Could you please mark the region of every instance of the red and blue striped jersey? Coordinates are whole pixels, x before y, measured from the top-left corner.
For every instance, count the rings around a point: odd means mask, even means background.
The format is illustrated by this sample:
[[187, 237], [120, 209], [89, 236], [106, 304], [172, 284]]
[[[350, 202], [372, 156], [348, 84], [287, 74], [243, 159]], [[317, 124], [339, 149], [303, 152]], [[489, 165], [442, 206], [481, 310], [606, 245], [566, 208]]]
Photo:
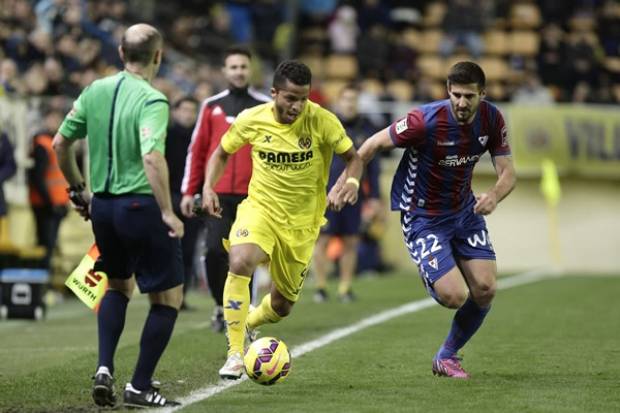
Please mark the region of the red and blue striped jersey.
[[474, 199], [471, 187], [474, 166], [487, 149], [492, 157], [511, 155], [504, 119], [497, 107], [486, 101], [482, 100], [472, 123], [465, 125], [458, 124], [451, 109], [450, 99], [428, 103], [412, 110], [403, 118], [393, 123], [389, 128], [389, 134], [395, 146], [406, 148], [394, 177], [391, 190], [391, 210], [408, 211], [416, 215], [431, 216], [439, 216], [458, 212]]

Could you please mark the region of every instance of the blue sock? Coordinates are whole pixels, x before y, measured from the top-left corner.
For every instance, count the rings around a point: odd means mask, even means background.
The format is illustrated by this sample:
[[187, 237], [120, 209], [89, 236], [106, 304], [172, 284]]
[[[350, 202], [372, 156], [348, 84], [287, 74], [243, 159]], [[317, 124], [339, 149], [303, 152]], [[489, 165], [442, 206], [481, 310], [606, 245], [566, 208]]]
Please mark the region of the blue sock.
[[106, 366], [113, 376], [114, 371], [113, 360], [117, 345], [124, 328], [126, 311], [129, 300], [124, 294], [116, 290], [109, 290], [102, 299], [97, 317], [98, 326], [99, 357], [98, 366]]
[[435, 357], [441, 359], [452, 357], [456, 355], [457, 351], [463, 347], [475, 333], [479, 328], [491, 307], [481, 308], [469, 297], [466, 302], [456, 311], [449, 334]]
[[135, 389], [142, 391], [150, 389], [152, 376], [156, 366], [168, 343], [173, 331], [178, 312], [175, 308], [163, 305], [153, 304], [151, 308], [143, 329], [140, 345], [140, 353], [134, 374], [131, 383]]

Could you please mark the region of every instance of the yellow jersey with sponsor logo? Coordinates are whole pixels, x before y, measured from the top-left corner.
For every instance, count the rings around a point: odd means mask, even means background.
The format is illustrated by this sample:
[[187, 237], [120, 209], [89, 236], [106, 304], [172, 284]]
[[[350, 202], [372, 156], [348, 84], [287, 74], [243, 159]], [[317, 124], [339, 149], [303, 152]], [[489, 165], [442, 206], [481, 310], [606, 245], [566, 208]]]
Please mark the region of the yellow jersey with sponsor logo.
[[250, 144], [252, 148], [253, 171], [246, 202], [287, 229], [296, 228], [319, 227], [325, 223], [324, 215], [326, 207], [326, 189], [333, 153], [342, 154], [353, 145], [342, 125], [335, 115], [309, 100], [299, 116], [292, 124], [282, 124], [276, 121], [274, 113], [274, 103], [270, 102], [247, 109], [240, 113], [220, 142], [226, 152], [233, 153], [246, 144]]

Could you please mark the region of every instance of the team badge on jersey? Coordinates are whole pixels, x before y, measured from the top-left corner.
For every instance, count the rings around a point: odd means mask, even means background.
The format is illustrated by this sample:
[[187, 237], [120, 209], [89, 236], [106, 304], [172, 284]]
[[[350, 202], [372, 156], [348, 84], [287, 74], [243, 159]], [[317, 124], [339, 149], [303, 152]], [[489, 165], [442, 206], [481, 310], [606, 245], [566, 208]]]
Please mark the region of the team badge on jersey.
[[302, 149], [308, 149], [311, 147], [312, 143], [312, 141], [311, 137], [300, 137], [298, 143], [299, 147]]
[[438, 270], [438, 262], [437, 258], [431, 255], [429, 258], [428, 265], [432, 267], [433, 269]]
[[238, 229], [236, 232], [236, 236], [239, 238], [244, 238], [248, 236], [249, 235], [249, 231], [247, 229], [243, 228], [242, 229]]
[[485, 136], [480, 136], [479, 135], [478, 140], [483, 147], [486, 146], [488, 139], [488, 135], [483, 135]]

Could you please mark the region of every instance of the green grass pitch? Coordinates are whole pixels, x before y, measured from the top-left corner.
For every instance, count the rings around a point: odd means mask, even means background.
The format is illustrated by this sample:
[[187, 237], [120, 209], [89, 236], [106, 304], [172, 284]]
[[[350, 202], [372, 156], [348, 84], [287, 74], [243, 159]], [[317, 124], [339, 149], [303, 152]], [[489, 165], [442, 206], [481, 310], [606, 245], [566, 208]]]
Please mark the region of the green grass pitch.
[[[346, 337], [294, 359], [291, 374], [283, 383], [270, 387], [259, 386], [247, 381], [182, 409], [188, 412], [417, 412], [469, 411], [476, 412], [602, 412], [620, 411], [618, 379], [620, 375], [620, 308], [617, 304], [620, 276], [567, 276], [548, 279], [499, 291], [486, 323], [463, 351], [465, 368], [473, 375], [469, 382], [434, 377], [431, 373], [431, 358], [447, 333], [453, 312], [436, 306], [395, 318]], [[94, 314], [76, 301], [69, 301], [52, 308], [45, 322], [13, 321], [0, 322], [0, 412], [80, 412], [97, 411], [90, 397], [91, 378], [96, 364], [96, 324]], [[311, 283], [290, 317], [279, 324], [262, 327], [262, 334], [282, 338], [291, 348], [390, 308], [427, 297], [416, 275], [393, 274], [387, 277], [361, 278], [355, 285], [358, 301], [347, 306], [333, 301], [320, 305], [311, 302]], [[172, 341], [156, 372], [166, 396], [182, 398], [194, 391], [218, 383], [217, 371], [225, 359], [225, 339], [208, 328], [212, 305], [209, 297], [195, 293], [189, 299], [200, 311], [181, 313]], [[136, 359], [141, 327], [147, 310], [146, 300], [139, 296], [130, 305], [126, 326], [116, 358], [117, 391], [130, 378]]]

